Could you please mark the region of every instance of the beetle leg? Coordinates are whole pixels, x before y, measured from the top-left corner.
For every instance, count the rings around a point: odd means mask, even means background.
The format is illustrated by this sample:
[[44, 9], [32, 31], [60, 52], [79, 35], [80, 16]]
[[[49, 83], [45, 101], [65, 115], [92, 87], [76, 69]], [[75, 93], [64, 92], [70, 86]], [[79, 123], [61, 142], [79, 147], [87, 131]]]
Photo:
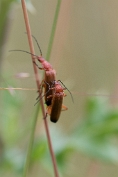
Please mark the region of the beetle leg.
[[51, 113], [52, 107], [51, 106], [47, 106], [46, 113], [50, 115]]
[[39, 67], [37, 63], [34, 61], [33, 62], [40, 70], [44, 70], [44, 68]]
[[39, 99], [42, 93], [43, 88], [44, 86], [44, 82], [43, 84], [44, 80], [41, 81], [43, 82], [41, 82], [39, 90], [36, 92], [39, 92], [39, 94], [37, 98], [35, 99], [38, 100]]
[[53, 97], [53, 95], [49, 95], [47, 98], [47, 99]]
[[60, 111], [65, 111], [69, 109], [64, 105], [62, 105], [62, 110]]
[[[50, 115], [52, 110], [52, 107], [50, 106], [48, 106], [46, 112], [46, 113]], [[69, 109], [64, 105], [62, 105], [62, 110], [60, 111], [65, 111]]]

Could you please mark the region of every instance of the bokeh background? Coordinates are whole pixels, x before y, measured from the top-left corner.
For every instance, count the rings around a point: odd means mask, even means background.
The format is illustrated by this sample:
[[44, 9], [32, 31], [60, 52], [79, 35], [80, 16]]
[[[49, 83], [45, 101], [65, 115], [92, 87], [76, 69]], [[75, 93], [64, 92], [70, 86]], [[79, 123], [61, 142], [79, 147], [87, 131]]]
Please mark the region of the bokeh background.
[[[58, 135], [58, 128], [62, 138], [64, 133], [68, 139], [71, 131], [76, 129], [76, 125], [82, 122], [85, 112], [84, 113], [87, 97], [98, 99], [105, 99], [105, 104], [111, 105], [107, 109], [112, 106], [112, 108], [117, 108], [118, 98], [118, 47], [118, 4], [117, 0], [112, 1], [78, 0], [63, 0], [61, 3], [53, 45], [51, 52], [50, 62], [57, 73], [57, 79], [60, 79], [72, 93], [74, 98], [74, 105], [68, 92], [66, 92], [67, 96], [64, 100], [64, 104], [68, 107], [67, 111], [61, 113], [60, 119], [57, 124], [54, 124], [49, 121], [49, 126], [53, 135], [56, 130]], [[24, 32], [26, 31], [24, 21], [21, 4], [13, 1], [10, 5], [7, 15], [7, 24], [5, 28], [4, 39], [1, 46], [1, 59], [0, 63], [1, 75], [1, 87], [7, 87], [11, 86], [25, 88], [36, 88], [36, 86], [32, 64], [30, 55], [20, 52], [9, 52], [9, 50], [16, 49], [21, 49], [29, 51], [27, 36]], [[15, 156], [15, 149], [13, 152], [13, 148], [17, 148], [17, 150], [22, 151], [23, 149], [26, 155], [29, 139], [32, 119], [38, 105], [34, 107], [35, 99], [37, 95], [36, 91], [12, 91], [11, 93], [1, 90], [1, 113], [0, 120], [1, 118], [0, 128], [2, 149], [7, 148], [9, 157], [18, 158], [18, 152]], [[80, 152], [74, 152], [65, 162], [64, 170], [60, 171], [61, 176], [65, 176], [85, 177], [90, 175], [92, 177], [109, 177], [118, 175], [118, 159], [108, 163], [107, 158], [103, 161], [96, 157], [86, 154], [80, 150]], [[29, 11], [28, 11], [32, 34], [36, 37], [43, 53], [44, 58], [46, 58], [49, 42], [57, 1], [53, 0], [32, 0], [28, 7]], [[49, 176], [49, 169], [46, 171], [42, 163], [34, 160], [32, 163], [29, 176]], [[22, 174], [22, 170], [17, 170], [11, 165], [7, 164], [7, 166], [1, 166], [1, 173], [6, 177], [18, 176]], [[38, 140], [40, 134], [45, 137], [44, 125], [43, 124], [41, 111], [40, 111], [36, 128], [35, 136]], [[34, 43], [36, 55], [40, 55], [37, 45]], [[117, 137], [115, 133], [113, 140], [117, 148]], [[22, 77], [18, 77], [20, 73], [29, 73]], [[0, 12], [4, 8], [4, 4], [2, 1]], [[43, 72], [39, 70], [40, 77], [43, 78]], [[9, 95], [16, 99], [12, 102]], [[58, 142], [56, 135], [54, 141]], [[115, 132], [117, 133], [117, 127]], [[41, 160], [45, 162], [43, 158]]]

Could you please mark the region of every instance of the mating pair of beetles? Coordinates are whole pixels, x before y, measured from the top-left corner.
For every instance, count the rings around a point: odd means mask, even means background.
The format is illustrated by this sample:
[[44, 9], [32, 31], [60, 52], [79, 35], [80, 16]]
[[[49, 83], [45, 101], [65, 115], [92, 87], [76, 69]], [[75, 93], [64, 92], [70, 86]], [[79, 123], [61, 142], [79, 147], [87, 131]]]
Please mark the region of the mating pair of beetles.
[[[32, 36], [35, 40], [39, 49], [40, 53], [41, 56], [38, 56], [26, 51], [22, 50], [9, 50], [12, 51], [19, 51], [27, 53], [32, 55], [36, 57], [36, 58], [42, 65], [42, 67], [40, 67], [34, 62], [38, 68], [45, 71], [45, 75], [41, 85], [43, 89], [44, 86], [44, 94], [40, 99], [40, 95], [37, 99], [39, 100], [36, 103], [44, 96], [45, 98], [45, 103], [47, 106], [47, 114], [51, 115], [50, 116], [50, 120], [55, 123], [57, 122], [60, 116], [61, 111], [63, 110], [67, 110], [67, 107], [62, 104], [63, 102], [63, 97], [67, 96], [66, 95], [63, 91], [67, 89], [71, 96], [73, 101], [73, 98], [71, 93], [66, 87], [60, 80], [56, 81], [56, 72], [52, 67], [50, 63], [45, 60], [42, 56], [42, 52], [38, 43], [38, 42], [34, 36], [32, 34]], [[63, 84], [63, 88], [62, 86]]]

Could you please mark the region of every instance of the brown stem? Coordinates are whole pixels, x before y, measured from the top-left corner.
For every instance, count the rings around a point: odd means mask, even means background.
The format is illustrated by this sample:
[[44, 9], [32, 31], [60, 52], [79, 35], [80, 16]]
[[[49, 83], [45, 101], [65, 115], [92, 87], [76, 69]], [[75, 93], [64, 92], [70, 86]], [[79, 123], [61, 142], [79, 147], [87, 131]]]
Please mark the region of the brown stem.
[[89, 166], [89, 170], [88, 168], [86, 175], [88, 177], [97, 177], [99, 172], [99, 165], [96, 161], [92, 161]]
[[[51, 142], [51, 138], [50, 137], [48, 125], [47, 120], [45, 114], [46, 116], [46, 113], [44, 107], [43, 99], [41, 99], [40, 102], [43, 115], [44, 119], [43, 119], [44, 121], [45, 129], [48, 142], [48, 144], [52, 160], [54, 170], [55, 176], [55, 177], [59, 177], [58, 171], [56, 163], [56, 161], [54, 153]], [[27, 33], [28, 37], [29, 44], [30, 48], [30, 52], [33, 54], [34, 54], [34, 49], [32, 41], [31, 32], [29, 21], [26, 7], [25, 0], [21, 0], [22, 6], [24, 17], [26, 28]], [[38, 75], [38, 70], [36, 66], [33, 61], [36, 59], [33, 56], [33, 55], [31, 55], [33, 64], [34, 70], [36, 81], [37, 87], [39, 91], [40, 89], [40, 81]]]

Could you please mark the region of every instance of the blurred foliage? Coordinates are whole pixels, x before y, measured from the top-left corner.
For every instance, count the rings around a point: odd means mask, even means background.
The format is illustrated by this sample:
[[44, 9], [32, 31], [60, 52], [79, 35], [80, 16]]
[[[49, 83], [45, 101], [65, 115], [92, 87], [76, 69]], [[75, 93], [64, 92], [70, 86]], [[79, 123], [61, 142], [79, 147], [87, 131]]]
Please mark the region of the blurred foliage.
[[[51, 132], [51, 136], [56, 157], [59, 169], [62, 174], [66, 173], [68, 160], [76, 153], [83, 153], [93, 159], [102, 161], [103, 162], [118, 163], [118, 150], [117, 137], [118, 129], [117, 125], [118, 119], [118, 111], [112, 108], [108, 102], [108, 101], [104, 99], [92, 98], [93, 99], [88, 99], [85, 108], [85, 117], [81, 123], [76, 123], [76, 127], [70, 133], [66, 135], [61, 129], [56, 127], [54, 128], [50, 127]], [[5, 91], [3, 95], [3, 105], [8, 108], [2, 116], [1, 123], [2, 127], [1, 131], [3, 136], [4, 141], [3, 152], [1, 156], [1, 160], [0, 161], [2, 165], [0, 165], [0, 173], [3, 174], [7, 171], [13, 171], [17, 174], [21, 174], [23, 172], [23, 168], [26, 156], [25, 151], [20, 149], [16, 146], [16, 142], [26, 137], [29, 133], [29, 128], [23, 127], [27, 129], [25, 136], [20, 130], [20, 126], [18, 122], [20, 113], [20, 109], [22, 101], [20, 96], [17, 93], [17, 97]], [[39, 136], [41, 137], [35, 138], [31, 156], [31, 166], [36, 163], [40, 164], [50, 176], [53, 175], [52, 165], [47, 144], [47, 140], [44, 134]]]
[[95, 158], [98, 160], [106, 161], [107, 162], [118, 163], [118, 144], [117, 140], [118, 128], [118, 110], [113, 109], [107, 100], [95, 98], [87, 100], [86, 109], [85, 119], [83, 121], [76, 129], [73, 134], [74, 141], [73, 144], [77, 145], [78, 149], [90, 156], [90, 157]]
[[[1, 61], [3, 54], [3, 50], [4, 42], [7, 37], [8, 33], [8, 28], [10, 31], [10, 25], [9, 20], [10, 20], [9, 16], [10, 8], [12, 7], [11, 4], [12, 6], [14, 2], [14, 4], [20, 2], [20, 0], [1, 0], [0, 3], [0, 61]], [[27, 7], [30, 12], [34, 12], [35, 11], [33, 6], [32, 5], [30, 0], [27, 0], [26, 3], [27, 3]]]
[[[23, 97], [17, 92], [13, 90], [9, 91], [3, 91], [1, 98], [2, 102], [1, 109], [1, 116], [2, 120], [1, 118], [2, 128], [1, 126], [4, 142], [5, 140], [5, 144], [10, 145], [17, 141], [19, 131], [18, 131], [20, 127], [20, 111], [23, 104]], [[6, 110], [4, 111], [2, 111], [2, 110]]]
[[[118, 124], [118, 111], [112, 108], [108, 101], [104, 99], [98, 99], [94, 98], [92, 99], [88, 99], [86, 105], [84, 118], [81, 123], [76, 122], [76, 129], [75, 126], [70, 133], [66, 134], [59, 127], [58, 129], [56, 124], [54, 129], [50, 126], [51, 132], [51, 136], [56, 157], [59, 169], [61, 173], [65, 173], [67, 165], [68, 160], [72, 157], [74, 153], [82, 153], [88, 156], [93, 159], [100, 160], [103, 162], [118, 163], [118, 146], [117, 142]], [[21, 129], [22, 125], [20, 121], [20, 113], [24, 99], [23, 95], [18, 92], [11, 90], [7, 91], [3, 91], [1, 99], [0, 116], [0, 171], [0, 175], [6, 174], [10, 171], [14, 173], [15, 176], [23, 173], [23, 170], [26, 157], [26, 153], [24, 149], [19, 147], [19, 142], [27, 137], [29, 133], [29, 127], [31, 127], [31, 120], [25, 127]], [[51, 160], [47, 144], [47, 140], [44, 135], [39, 135], [41, 137], [35, 138], [31, 156], [31, 168], [35, 163], [39, 163], [45, 170], [52, 177], [53, 172]], [[18, 0], [2, 0], [0, 6], [0, 51], [2, 50], [4, 38], [6, 35], [7, 18], [11, 4], [20, 1]], [[33, 6], [31, 4], [29, 0], [29, 9], [33, 10]], [[12, 83], [11, 84], [12, 86], [16, 86]], [[29, 119], [32, 120], [32, 117]]]
[[[16, 143], [17, 145], [21, 137], [23, 137], [23, 134], [21, 130], [20, 115], [21, 110], [23, 103], [23, 95], [21, 96], [22, 95], [17, 93], [19, 92], [9, 89], [9, 91], [1, 91], [1, 98], [0, 117], [0, 123], [1, 121], [0, 128], [0, 132], [2, 144], [1, 145], [0, 152], [1, 150], [0, 163], [0, 174], [1, 174], [8, 170], [13, 171], [11, 170], [15, 171], [14, 170], [18, 172], [22, 169], [23, 169], [23, 160], [24, 156], [20, 151], [20, 149], [16, 148], [15, 147]], [[12, 86], [14, 85], [12, 82]]]

